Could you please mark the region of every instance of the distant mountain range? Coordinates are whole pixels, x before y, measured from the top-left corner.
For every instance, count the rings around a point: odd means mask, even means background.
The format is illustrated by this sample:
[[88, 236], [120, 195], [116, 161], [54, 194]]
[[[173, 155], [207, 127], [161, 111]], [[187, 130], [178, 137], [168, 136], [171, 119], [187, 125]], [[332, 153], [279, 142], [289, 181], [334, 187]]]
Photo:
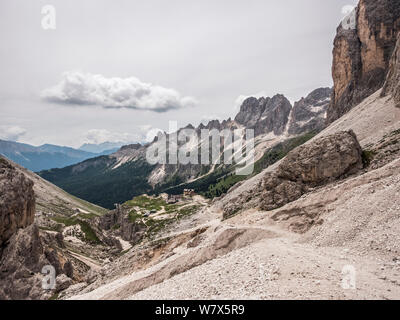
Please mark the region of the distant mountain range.
[[[68, 147], [46, 144], [37, 147], [32, 145], [9, 141], [0, 140], [0, 154], [20, 165], [34, 172], [56, 168], [61, 168], [81, 162], [85, 160], [103, 155], [108, 155], [115, 152], [120, 148], [115, 146], [104, 144], [98, 147], [99, 152], [90, 152], [80, 149], [76, 149]], [[94, 150], [96, 149], [96, 145], [86, 145]], [[110, 146], [110, 149], [104, 149], [104, 146]]]
[[[151, 194], [165, 192], [172, 194], [181, 194], [184, 188], [192, 189], [209, 197], [220, 196], [241, 179], [232, 174], [236, 165], [232, 165], [170, 164], [164, 164], [151, 165], [146, 161], [146, 152], [155, 141], [146, 145], [136, 144], [124, 146], [115, 153], [91, 159], [60, 169], [41, 171], [38, 175], [77, 197], [106, 208], [113, 208], [115, 203], [122, 203], [137, 195], [145, 193]], [[193, 128], [198, 136], [202, 129], [221, 131], [227, 129], [254, 129], [255, 137], [255, 173], [285, 156], [291, 149], [305, 142], [324, 128], [327, 108], [329, 104], [332, 91], [330, 88], [320, 88], [313, 91], [306, 97], [292, 105], [286, 97], [280, 94], [270, 97], [257, 98], [251, 97], [244, 101], [235, 119], [228, 119], [221, 122], [217, 120], [210, 121], [207, 125], [201, 124], [196, 128], [190, 125], [185, 128]], [[200, 148], [201, 143], [196, 147]]]
[[123, 146], [127, 144], [128, 143], [120, 142], [102, 142], [104, 143], [96, 144], [91, 144], [87, 143], [82, 145], [79, 149], [79, 150], [88, 152], [100, 154], [101, 153], [107, 152], [110, 150], [117, 150]]

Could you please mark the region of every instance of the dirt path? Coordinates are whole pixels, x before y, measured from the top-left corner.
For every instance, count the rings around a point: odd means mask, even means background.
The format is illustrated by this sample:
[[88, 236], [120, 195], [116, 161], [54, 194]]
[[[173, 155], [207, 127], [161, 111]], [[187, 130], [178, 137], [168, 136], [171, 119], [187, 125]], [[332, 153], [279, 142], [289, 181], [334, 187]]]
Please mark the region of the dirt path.
[[[400, 299], [400, 280], [396, 271], [387, 269], [384, 276], [378, 261], [361, 258], [343, 249], [327, 248], [320, 249], [304, 244], [298, 244], [287, 238], [263, 240], [246, 247], [233, 251], [225, 256], [214, 259], [156, 285], [150, 287], [131, 296], [130, 299]], [[355, 289], [347, 289], [341, 285], [354, 267], [355, 273]]]
[[[189, 257], [195, 259], [199, 257], [201, 250], [183, 249], [178, 256], [174, 256], [149, 269], [121, 278], [82, 296], [74, 297], [76, 299], [400, 299], [400, 264], [385, 265], [378, 259], [363, 256], [344, 248], [320, 247], [298, 242], [300, 236], [282, 229], [278, 226], [234, 225], [222, 222], [217, 228], [230, 228], [234, 230], [244, 230], [251, 231], [250, 237], [255, 237], [264, 230], [273, 236], [261, 237], [261, 240], [250, 241], [250, 245], [232, 250], [225, 254], [204, 260], [200, 265], [184, 270], [185, 259]], [[346, 282], [351, 287], [347, 289], [343, 284], [354, 271], [354, 282]], [[181, 272], [171, 278], [170, 273], [174, 273], [177, 264], [183, 268]], [[153, 282], [161, 275], [166, 277], [157, 283]], [[354, 283], [355, 288], [351, 288]]]

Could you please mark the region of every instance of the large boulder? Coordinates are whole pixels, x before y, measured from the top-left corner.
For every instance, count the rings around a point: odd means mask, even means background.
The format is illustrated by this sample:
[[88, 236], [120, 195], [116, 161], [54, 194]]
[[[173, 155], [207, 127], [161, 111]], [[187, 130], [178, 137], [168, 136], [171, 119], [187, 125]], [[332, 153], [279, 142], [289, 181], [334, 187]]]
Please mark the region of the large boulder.
[[278, 176], [274, 173], [270, 174], [267, 174], [264, 178], [262, 186], [263, 190], [260, 200], [260, 209], [267, 211], [272, 210], [283, 206], [288, 203], [292, 202], [300, 198], [307, 190], [306, 186], [301, 183], [283, 179]]
[[312, 142], [301, 146], [289, 153], [274, 172], [266, 175], [262, 186], [263, 190], [262, 198], [260, 207], [264, 210], [273, 210], [298, 199], [312, 187], [323, 185], [349, 175], [356, 173], [363, 168], [362, 155], [362, 150], [356, 137], [353, 131], [339, 132], [333, 135], [323, 137]]
[[243, 193], [235, 199], [226, 204], [223, 208], [225, 219], [246, 208], [249, 203], [255, 204], [263, 210], [269, 211], [283, 206], [298, 199], [311, 188], [323, 185], [356, 173], [363, 168], [362, 155], [362, 150], [353, 131], [346, 131], [323, 137], [313, 140], [308, 143], [297, 148], [289, 153], [281, 162], [274, 171], [270, 171], [266, 173], [260, 183], [247, 193]]
[[33, 182], [17, 171], [8, 161], [1, 157], [0, 158], [0, 246], [7, 242], [16, 231], [21, 228], [25, 228], [32, 224], [34, 220], [35, 210], [35, 197], [33, 189]]
[[335, 134], [317, 139], [308, 144], [303, 145], [290, 152], [278, 167], [277, 174], [280, 178], [291, 181], [295, 181], [310, 186], [316, 186], [336, 180], [345, 175], [354, 173], [363, 168], [362, 157], [362, 150], [353, 131], [347, 131], [345, 132], [339, 132]]

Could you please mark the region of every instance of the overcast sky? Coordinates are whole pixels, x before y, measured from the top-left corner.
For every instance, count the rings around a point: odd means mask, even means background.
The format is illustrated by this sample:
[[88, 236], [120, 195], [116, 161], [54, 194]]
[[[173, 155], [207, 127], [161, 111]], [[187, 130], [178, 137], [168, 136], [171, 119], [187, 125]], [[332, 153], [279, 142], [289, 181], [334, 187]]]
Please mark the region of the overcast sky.
[[[342, 8], [346, 5], [356, 5], [356, 0], [148, 0], [45, 0], [0, 0], [0, 138], [38, 145], [48, 143], [78, 147], [84, 142], [127, 141], [141, 139], [151, 127], [167, 130], [169, 120], [178, 121], [179, 126], [196, 125], [208, 119], [234, 117], [240, 97], [252, 95], [273, 95], [280, 92], [295, 102], [317, 87], [332, 86], [331, 73], [332, 49], [336, 28], [343, 17]], [[42, 8], [51, 4], [56, 10], [56, 30], [44, 30], [42, 26]]]

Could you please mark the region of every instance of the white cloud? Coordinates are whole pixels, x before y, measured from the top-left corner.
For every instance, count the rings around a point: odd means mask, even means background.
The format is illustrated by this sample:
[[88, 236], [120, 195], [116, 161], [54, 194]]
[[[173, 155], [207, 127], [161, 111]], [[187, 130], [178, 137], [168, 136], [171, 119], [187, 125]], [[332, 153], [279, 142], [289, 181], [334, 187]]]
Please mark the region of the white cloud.
[[103, 76], [75, 71], [72, 71], [63, 73], [61, 82], [55, 86], [44, 90], [42, 93], [42, 98], [47, 101], [60, 104], [83, 105], [94, 105], [109, 108], [123, 108], [145, 110], [157, 112], [164, 112], [174, 109], [178, 109], [195, 106], [197, 103], [195, 99], [191, 97], [183, 97], [178, 91], [149, 83], [145, 83], [134, 77], [126, 78], [107, 78]]
[[27, 130], [18, 126], [0, 126], [0, 139], [12, 141], [18, 141], [20, 137], [26, 134]]

